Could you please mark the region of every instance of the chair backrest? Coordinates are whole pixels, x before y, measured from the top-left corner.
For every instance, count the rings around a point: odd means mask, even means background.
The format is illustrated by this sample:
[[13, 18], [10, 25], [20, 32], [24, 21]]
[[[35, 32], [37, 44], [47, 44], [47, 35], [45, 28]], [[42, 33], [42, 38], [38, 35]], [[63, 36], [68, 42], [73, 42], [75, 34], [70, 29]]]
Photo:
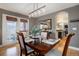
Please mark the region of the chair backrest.
[[41, 32], [41, 38], [43, 39], [47, 39], [47, 32]]
[[24, 37], [26, 37], [26, 31], [21, 31], [19, 32], [23, 33]]
[[48, 32], [47, 35], [47, 39], [57, 39], [55, 37], [55, 33], [53, 32]]
[[25, 43], [25, 41], [23, 33], [19, 32], [17, 32], [17, 38], [19, 42], [20, 46], [20, 48], [26, 50], [27, 51]]
[[71, 37], [76, 34], [72, 33], [70, 33], [67, 37], [65, 43], [63, 51], [62, 56], [66, 56], [68, 48], [70, 41]]

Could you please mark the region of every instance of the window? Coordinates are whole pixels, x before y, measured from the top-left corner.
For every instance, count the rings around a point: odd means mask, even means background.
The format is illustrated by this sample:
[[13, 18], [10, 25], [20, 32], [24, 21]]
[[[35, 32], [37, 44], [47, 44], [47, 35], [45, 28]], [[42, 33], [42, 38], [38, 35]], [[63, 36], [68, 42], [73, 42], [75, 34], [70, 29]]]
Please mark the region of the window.
[[7, 20], [6, 24], [7, 28], [6, 26], [7, 39], [7, 42], [16, 42], [16, 26], [17, 18], [15, 17], [10, 16], [6, 16], [6, 20]]
[[27, 31], [29, 26], [28, 27], [28, 23], [27, 20], [21, 19], [20, 22], [21, 20], [20, 25], [20, 30], [23, 31]]

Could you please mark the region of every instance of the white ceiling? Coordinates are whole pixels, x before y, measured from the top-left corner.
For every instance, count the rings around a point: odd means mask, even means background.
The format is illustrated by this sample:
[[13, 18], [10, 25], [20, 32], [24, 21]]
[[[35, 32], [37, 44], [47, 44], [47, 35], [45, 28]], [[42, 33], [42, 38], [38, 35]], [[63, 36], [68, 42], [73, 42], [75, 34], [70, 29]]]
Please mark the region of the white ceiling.
[[[4, 9], [15, 12], [20, 13], [25, 15], [29, 15], [27, 14], [34, 10], [33, 5], [34, 7], [34, 3], [0, 3], [0, 8]], [[39, 3], [38, 6], [40, 7], [44, 5], [46, 5], [44, 14], [43, 12], [38, 16], [41, 16], [54, 12], [67, 8], [72, 7], [79, 4], [75, 3]]]

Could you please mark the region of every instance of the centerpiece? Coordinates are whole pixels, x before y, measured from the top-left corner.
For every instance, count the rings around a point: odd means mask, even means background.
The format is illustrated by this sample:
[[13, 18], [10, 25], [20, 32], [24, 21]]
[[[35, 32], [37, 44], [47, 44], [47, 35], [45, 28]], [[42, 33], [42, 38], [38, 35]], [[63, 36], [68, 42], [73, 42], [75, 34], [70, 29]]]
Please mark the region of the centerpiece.
[[40, 27], [39, 29], [38, 26], [34, 26], [31, 31], [32, 37], [34, 40], [34, 42], [35, 44], [40, 42], [40, 38], [42, 37], [40, 37], [41, 31]]

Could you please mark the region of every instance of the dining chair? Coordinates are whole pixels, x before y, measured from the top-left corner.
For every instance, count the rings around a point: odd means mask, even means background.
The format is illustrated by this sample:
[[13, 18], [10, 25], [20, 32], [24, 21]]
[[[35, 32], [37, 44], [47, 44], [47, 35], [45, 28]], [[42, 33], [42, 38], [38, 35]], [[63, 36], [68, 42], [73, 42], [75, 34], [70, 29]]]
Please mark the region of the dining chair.
[[26, 37], [27, 33], [26, 35], [27, 31], [21, 31], [19, 32], [23, 33], [24, 37]]
[[45, 31], [41, 32], [41, 38], [45, 40], [46, 38], [47, 40], [47, 32], [43, 32]]
[[55, 37], [55, 33], [53, 32], [48, 32], [47, 35], [47, 39], [57, 39]]
[[17, 37], [20, 47], [20, 55], [21, 57], [23, 52], [25, 55], [26, 56], [31, 54], [34, 53], [34, 50], [33, 50], [25, 44], [25, 39], [23, 33], [19, 32], [17, 32]]
[[[65, 42], [64, 45], [63, 52], [61, 52], [57, 49], [53, 49], [51, 50], [46, 54], [44, 55], [47, 56], [66, 56], [69, 44], [70, 41], [72, 36], [74, 35], [74, 33], [70, 33], [70, 34], [66, 36]], [[61, 42], [63, 39], [60, 41]]]

